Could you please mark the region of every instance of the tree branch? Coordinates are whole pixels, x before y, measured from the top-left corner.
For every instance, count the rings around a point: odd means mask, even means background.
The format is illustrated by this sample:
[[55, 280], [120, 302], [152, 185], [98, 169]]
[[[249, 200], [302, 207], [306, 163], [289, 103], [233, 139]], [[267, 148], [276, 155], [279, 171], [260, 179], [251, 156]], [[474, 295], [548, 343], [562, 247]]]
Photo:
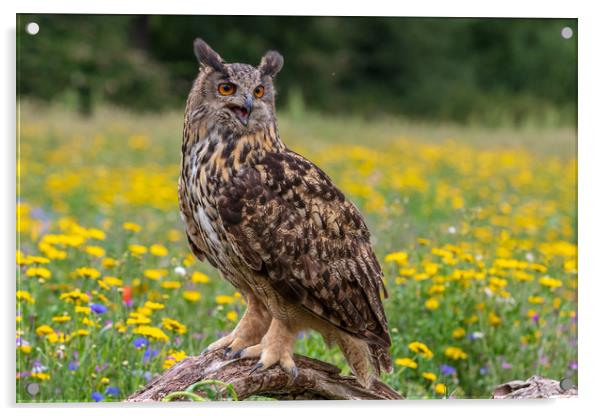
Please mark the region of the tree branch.
[[[160, 401], [172, 392], [182, 391], [202, 380], [218, 380], [233, 386], [239, 400], [243, 400], [251, 396], [256, 395], [284, 400], [307, 400], [324, 399], [347, 400], [393, 400], [404, 398], [381, 381], [375, 381], [371, 389], [363, 388], [354, 377], [340, 375], [340, 369], [330, 364], [304, 356], [295, 355], [295, 362], [299, 370], [299, 375], [295, 380], [291, 380], [288, 375], [277, 366], [261, 372], [250, 373], [256, 363], [256, 359], [223, 360], [223, 350], [218, 350], [182, 360], [154, 379], [145, 387], [131, 395], [126, 401], [131, 402]], [[219, 387], [220, 392], [225, 392], [225, 387]]]

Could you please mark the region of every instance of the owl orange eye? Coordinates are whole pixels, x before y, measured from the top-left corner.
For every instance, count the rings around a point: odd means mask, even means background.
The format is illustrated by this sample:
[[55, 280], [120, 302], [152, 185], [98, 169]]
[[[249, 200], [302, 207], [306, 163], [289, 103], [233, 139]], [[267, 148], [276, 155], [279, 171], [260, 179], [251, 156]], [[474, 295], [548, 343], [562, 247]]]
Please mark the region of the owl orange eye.
[[234, 94], [236, 90], [236, 86], [234, 84], [230, 83], [220, 83], [218, 87], [218, 91], [221, 95], [226, 96], [228, 96]]
[[259, 98], [263, 97], [265, 90], [264, 92], [264, 87], [261, 85], [260, 85], [256, 87], [254, 91], [254, 95], [258, 98]]

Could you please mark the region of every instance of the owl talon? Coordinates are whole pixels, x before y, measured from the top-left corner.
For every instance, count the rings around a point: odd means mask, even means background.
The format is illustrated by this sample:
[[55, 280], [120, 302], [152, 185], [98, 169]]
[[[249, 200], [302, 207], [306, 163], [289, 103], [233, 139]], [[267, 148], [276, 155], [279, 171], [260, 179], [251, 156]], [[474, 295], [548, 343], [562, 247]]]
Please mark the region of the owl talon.
[[263, 367], [263, 363], [259, 362], [250, 370], [249, 374], [252, 374], [259, 370]]
[[230, 347], [226, 347], [224, 351], [224, 358], [228, 358], [228, 356], [232, 350], [232, 348]]
[[289, 376], [291, 379], [291, 381], [295, 381], [299, 375], [299, 372], [298, 367], [295, 366], [288, 370], [289, 371], [285, 370], [289, 375]]

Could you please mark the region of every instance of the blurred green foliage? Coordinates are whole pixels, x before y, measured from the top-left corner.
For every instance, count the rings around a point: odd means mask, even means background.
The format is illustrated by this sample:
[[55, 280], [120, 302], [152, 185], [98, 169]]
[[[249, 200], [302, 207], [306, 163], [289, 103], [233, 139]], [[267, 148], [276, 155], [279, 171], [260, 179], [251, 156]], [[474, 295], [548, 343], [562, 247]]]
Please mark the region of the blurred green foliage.
[[[192, 50], [193, 38], [202, 37], [229, 62], [257, 63], [266, 50], [277, 49], [285, 56], [285, 67], [278, 77], [279, 107], [295, 113], [307, 110], [369, 117], [384, 113], [415, 119], [498, 125], [568, 125], [576, 122], [577, 78], [577, 19], [397, 18], [269, 16], [81, 15], [18, 15], [18, 94], [48, 101], [60, 101], [77, 107], [84, 113], [90, 113], [97, 102], [109, 102], [140, 111], [153, 111], [168, 108], [183, 108], [186, 96], [197, 71], [197, 66]], [[40, 33], [34, 37], [25, 33], [25, 25], [32, 20], [40, 24]], [[570, 40], [561, 37], [561, 29], [570, 26], [575, 34]]]

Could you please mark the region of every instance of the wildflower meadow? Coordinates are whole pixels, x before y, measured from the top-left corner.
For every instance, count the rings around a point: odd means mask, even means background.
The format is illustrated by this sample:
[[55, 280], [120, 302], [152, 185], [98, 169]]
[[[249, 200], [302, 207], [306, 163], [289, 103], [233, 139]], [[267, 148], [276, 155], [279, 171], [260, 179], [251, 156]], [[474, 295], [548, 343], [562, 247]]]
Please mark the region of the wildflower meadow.
[[[364, 213], [372, 233], [374, 247], [385, 274], [389, 297], [384, 302], [392, 338], [393, 371], [382, 379], [407, 398], [487, 398], [498, 383], [538, 375], [577, 382], [576, 133], [572, 130], [498, 130], [407, 124], [391, 119], [368, 121], [349, 117], [327, 120], [316, 115], [301, 119], [281, 114], [281, 136], [290, 147], [317, 163]], [[183, 114], [176, 112], [154, 115], [133, 115], [104, 107], [91, 118], [83, 118], [64, 109], [19, 103], [17, 212], [16, 377], [18, 402], [121, 401], [161, 372], [187, 356], [197, 355], [210, 343], [231, 330], [245, 309], [244, 299], [209, 265], [195, 259], [188, 248], [176, 201]], [[328, 348], [316, 333], [303, 333], [296, 342], [296, 352], [330, 362], [349, 372], [340, 350]]]

